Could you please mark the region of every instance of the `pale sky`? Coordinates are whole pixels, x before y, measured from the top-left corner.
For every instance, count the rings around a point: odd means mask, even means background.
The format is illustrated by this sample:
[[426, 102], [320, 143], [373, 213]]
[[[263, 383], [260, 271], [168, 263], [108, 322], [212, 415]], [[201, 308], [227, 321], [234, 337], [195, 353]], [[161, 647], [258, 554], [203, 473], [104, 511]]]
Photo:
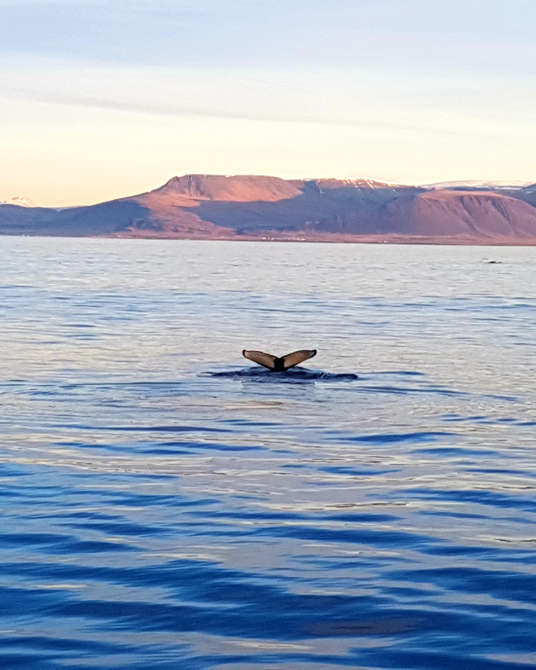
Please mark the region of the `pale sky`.
[[465, 179], [536, 182], [536, 0], [331, 0], [27, 0], [0, 0], [0, 200], [23, 195], [38, 204], [57, 206], [92, 203], [156, 188], [173, 176], [188, 173], [267, 174], [285, 177], [366, 177], [411, 184]]

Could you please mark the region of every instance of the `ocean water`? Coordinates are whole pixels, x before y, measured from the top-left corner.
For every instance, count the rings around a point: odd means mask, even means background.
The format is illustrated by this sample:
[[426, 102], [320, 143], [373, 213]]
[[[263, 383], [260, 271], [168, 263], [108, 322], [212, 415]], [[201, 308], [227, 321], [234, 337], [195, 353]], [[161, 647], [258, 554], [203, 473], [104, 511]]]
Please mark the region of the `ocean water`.
[[[533, 371], [536, 340], [536, 248], [507, 248], [26, 238], [1, 238], [0, 319], [2, 330], [0, 393], [0, 667], [32, 670], [128, 668], [132, 670], [403, 668], [507, 669], [536, 667], [536, 384]], [[298, 348], [318, 348], [318, 355], [292, 374], [271, 374], [240, 357], [242, 348], [257, 348], [280, 355]]]

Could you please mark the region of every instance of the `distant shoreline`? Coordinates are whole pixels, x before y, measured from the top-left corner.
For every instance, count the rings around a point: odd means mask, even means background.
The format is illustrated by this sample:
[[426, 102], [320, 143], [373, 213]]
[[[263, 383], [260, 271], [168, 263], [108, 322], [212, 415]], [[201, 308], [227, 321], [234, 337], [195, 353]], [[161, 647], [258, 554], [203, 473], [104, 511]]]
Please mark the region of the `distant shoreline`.
[[191, 241], [224, 242], [232, 241], [237, 242], [254, 242], [299, 243], [346, 244], [440, 246], [482, 246], [505, 247], [531, 247], [536, 246], [536, 239], [518, 239], [490, 240], [448, 237], [443, 238], [400, 236], [346, 236], [334, 234], [329, 236], [308, 237], [235, 235], [217, 237], [201, 236], [176, 236], [152, 234], [147, 235], [120, 233], [102, 235], [36, 234], [6, 233], [1, 232], [0, 237], [51, 238], [74, 239], [105, 239], [128, 240]]

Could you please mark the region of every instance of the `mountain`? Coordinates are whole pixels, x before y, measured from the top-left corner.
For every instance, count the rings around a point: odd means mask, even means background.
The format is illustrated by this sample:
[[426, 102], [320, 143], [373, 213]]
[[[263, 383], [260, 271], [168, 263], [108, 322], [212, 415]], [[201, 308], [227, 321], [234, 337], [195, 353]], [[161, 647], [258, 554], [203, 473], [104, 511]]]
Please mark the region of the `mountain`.
[[29, 199], [22, 196], [14, 196], [6, 200], [0, 201], [0, 205], [7, 204], [16, 205], [24, 207], [30, 207], [34, 206], [32, 202]]
[[173, 178], [161, 187], [146, 193], [90, 206], [56, 209], [0, 204], [0, 234], [182, 238], [203, 239], [266, 239], [326, 241], [366, 241], [495, 244], [536, 244], [536, 186], [449, 184], [448, 188], [438, 186], [416, 187], [380, 182], [368, 179], [322, 179], [290, 180], [261, 176], [187, 175]]
[[532, 184], [522, 189], [521, 193], [519, 197], [528, 203], [536, 207], [536, 184]]
[[458, 181], [433, 183], [426, 185], [426, 188], [437, 189], [479, 190], [492, 190], [496, 191], [509, 190], [519, 190], [529, 185], [525, 182], [495, 181], [462, 180]]

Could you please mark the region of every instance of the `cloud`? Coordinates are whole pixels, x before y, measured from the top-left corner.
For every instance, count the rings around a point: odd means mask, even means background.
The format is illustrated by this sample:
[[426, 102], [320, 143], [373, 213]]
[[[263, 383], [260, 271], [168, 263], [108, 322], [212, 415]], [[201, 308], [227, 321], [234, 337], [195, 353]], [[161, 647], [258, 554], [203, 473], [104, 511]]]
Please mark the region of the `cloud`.
[[458, 119], [445, 115], [441, 117], [429, 116], [425, 122], [412, 123], [402, 115], [396, 116], [384, 113], [376, 118], [369, 113], [352, 117], [343, 113], [329, 115], [329, 111], [310, 113], [298, 108], [294, 114], [288, 112], [288, 108], [264, 110], [254, 105], [248, 108], [247, 101], [244, 106], [236, 104], [229, 108], [212, 100], [197, 105], [185, 103], [172, 99], [167, 101], [122, 99], [96, 95], [70, 94], [43, 90], [39, 91], [14, 87], [1, 89], [0, 97], [28, 100], [37, 103], [98, 109], [114, 112], [155, 116], [201, 118], [253, 122], [263, 122], [332, 127], [335, 132], [340, 132], [345, 128], [368, 135], [393, 136], [404, 134], [418, 136], [427, 135], [444, 138], [450, 136], [493, 136], [505, 129], [492, 120], [485, 123], [479, 118], [463, 118], [463, 123]]

